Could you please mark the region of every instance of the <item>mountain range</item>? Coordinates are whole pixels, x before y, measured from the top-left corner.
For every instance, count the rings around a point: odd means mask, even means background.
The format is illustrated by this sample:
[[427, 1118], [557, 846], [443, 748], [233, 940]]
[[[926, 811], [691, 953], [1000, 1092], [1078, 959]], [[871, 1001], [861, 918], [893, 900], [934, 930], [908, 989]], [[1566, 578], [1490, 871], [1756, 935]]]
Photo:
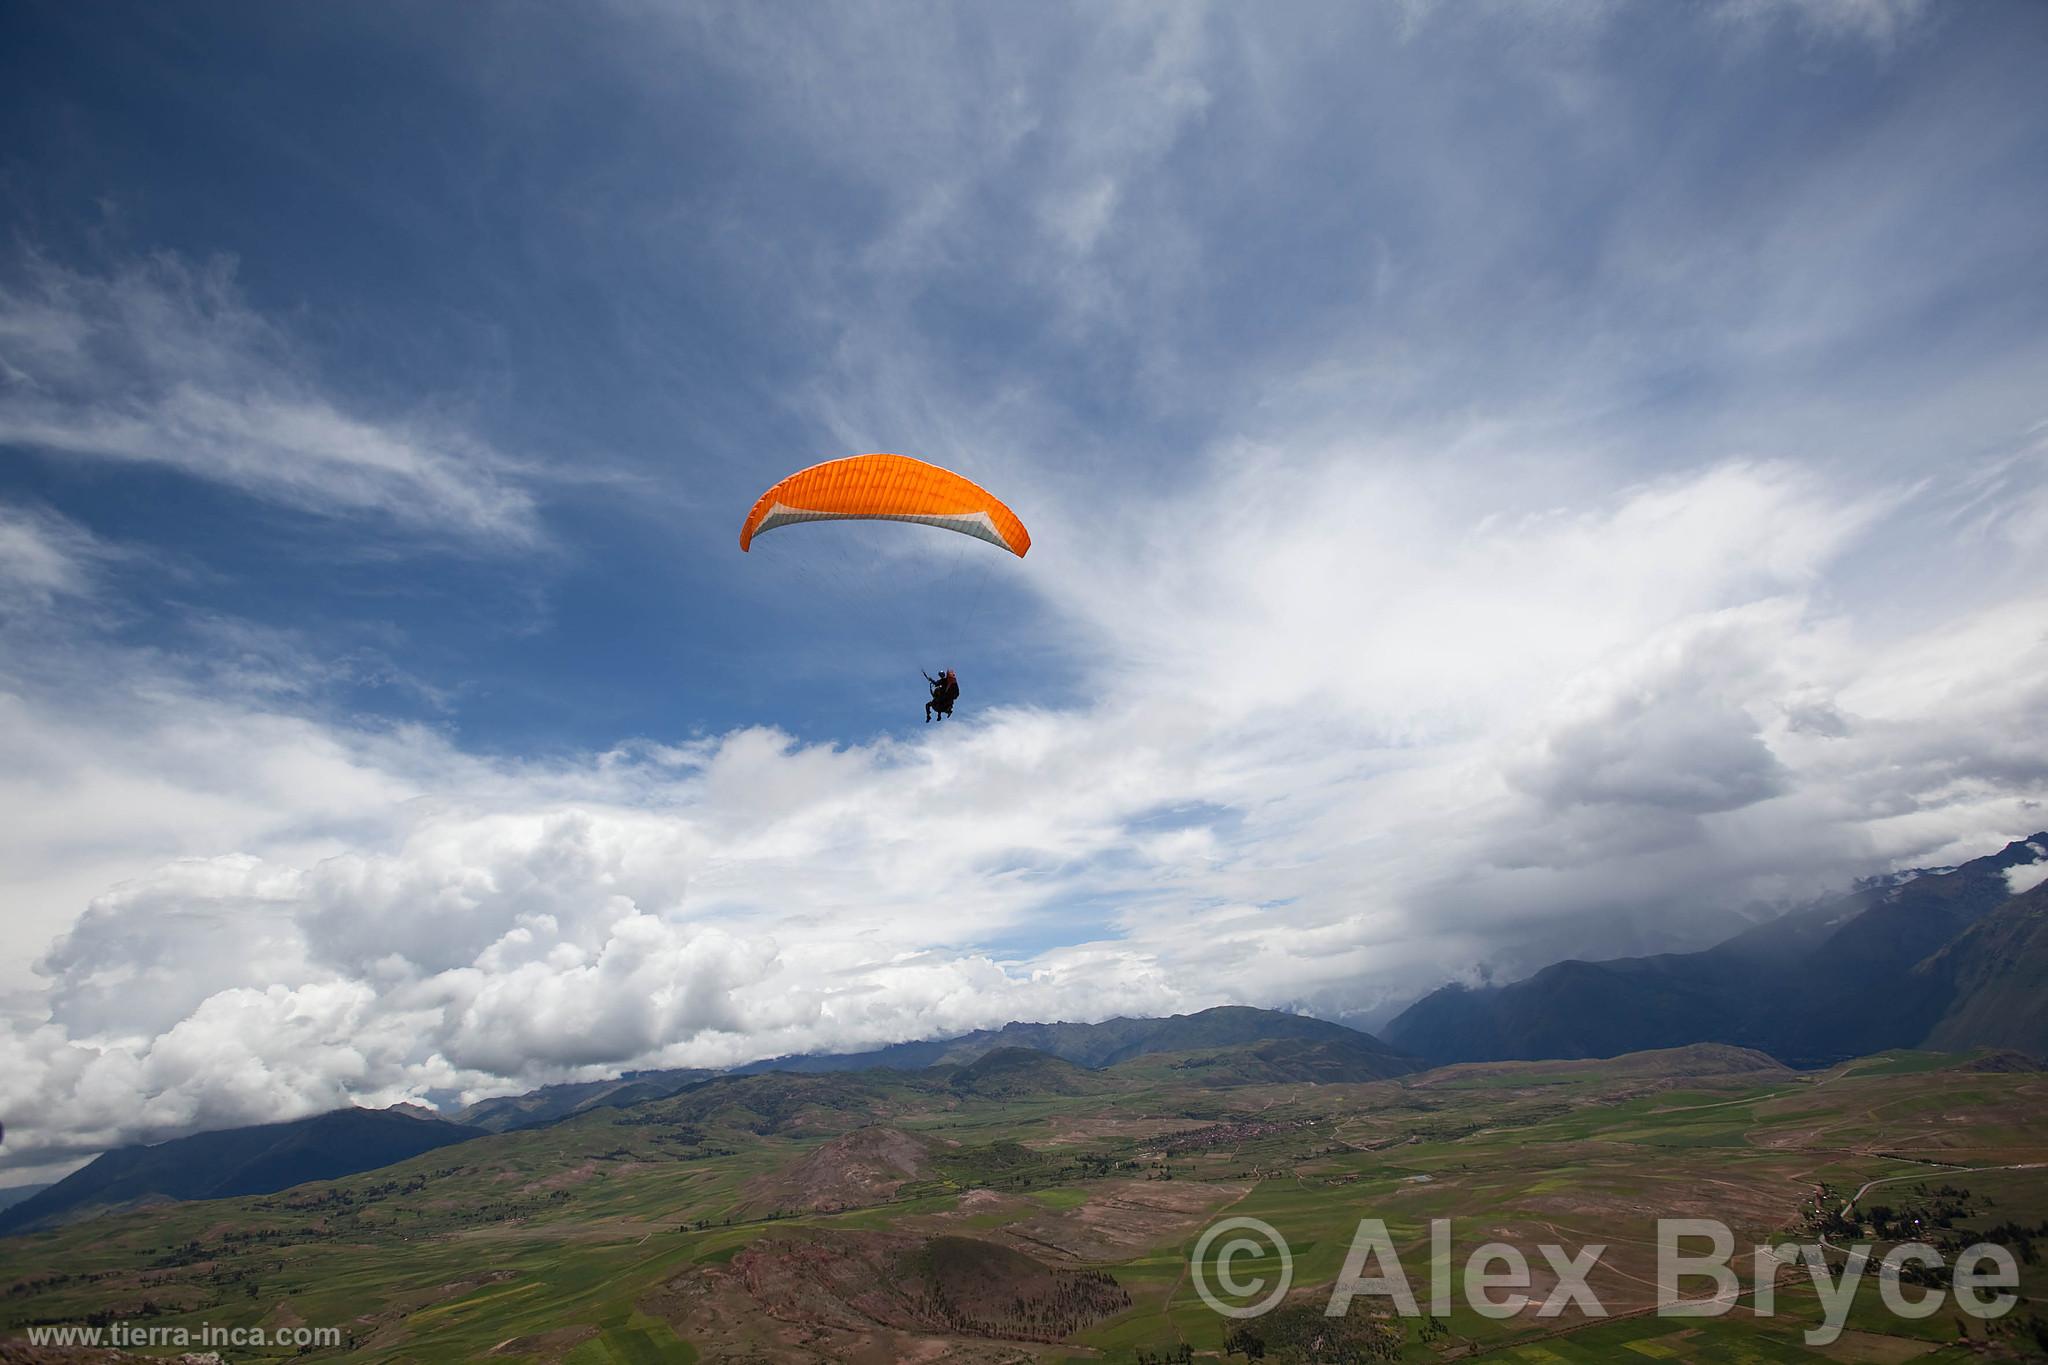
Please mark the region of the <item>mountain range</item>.
[[50, 1186], [46, 1183], [8, 1187], [0, 1190], [0, 1211], [6, 1210], [39, 1194]]
[[1095, 1074], [1120, 1064], [1157, 1056], [1172, 1068], [1195, 1068], [1188, 1078], [1211, 1088], [1301, 1079], [1368, 1081], [1409, 1073], [1418, 1065], [1370, 1035], [1334, 1023], [1280, 1012], [1240, 1007], [1220, 1007], [1165, 1019], [1115, 1019], [1097, 1024], [1013, 1024], [948, 1039], [899, 1045], [864, 1053], [777, 1059], [725, 1072], [686, 1069], [630, 1072], [615, 1080], [557, 1085], [471, 1104], [448, 1121], [410, 1104], [379, 1111], [351, 1108], [290, 1122], [212, 1132], [103, 1154], [63, 1180], [0, 1210], [0, 1234], [62, 1224], [99, 1213], [166, 1201], [271, 1193], [309, 1181], [341, 1178], [470, 1138], [554, 1125], [600, 1109], [619, 1109], [682, 1097], [709, 1112], [724, 1102], [726, 1087], [735, 1082], [772, 1081], [777, 1072], [819, 1077], [874, 1071], [917, 1073], [932, 1089], [981, 1099], [1093, 1093], [1117, 1085]]
[[1307, 1016], [1241, 1006], [1219, 1006], [1193, 1013], [1162, 1018], [1114, 1018], [1097, 1023], [1009, 1023], [996, 1030], [979, 1030], [947, 1039], [903, 1043], [860, 1053], [775, 1058], [738, 1068], [741, 1073], [769, 1070], [808, 1072], [870, 1069], [911, 1069], [971, 1062], [996, 1048], [1028, 1048], [1095, 1070], [1147, 1055], [1291, 1039], [1315, 1041], [1338, 1040], [1367, 1047], [1392, 1060], [1400, 1055], [1373, 1036], [1343, 1025]]
[[[1097, 1023], [1011, 1023], [958, 1036], [901, 1043], [861, 1052], [776, 1057], [735, 1067], [729, 1074], [748, 1075], [769, 1072], [821, 1073], [965, 1066], [1001, 1049], [1027, 1049], [1091, 1071], [1145, 1056], [1291, 1041], [1327, 1045], [1338, 1061], [1326, 1063], [1326, 1070], [1352, 1080], [1377, 1079], [1414, 1070], [1415, 1063], [1370, 1034], [1312, 1017], [1247, 1007], [1221, 1006], [1191, 1014], [1157, 1018], [1115, 1018]], [[672, 1095], [721, 1073], [699, 1070], [631, 1071], [616, 1080], [548, 1086], [525, 1094], [478, 1101], [453, 1116], [457, 1122], [503, 1132], [550, 1123], [599, 1107], [622, 1107]]]
[[1947, 1006], [1925, 1041], [1930, 1048], [1952, 1050], [1986, 1046], [2048, 1056], [2048, 882], [2043, 882], [1985, 916], [1914, 970], [1926, 998], [1943, 1001]]
[[453, 1116], [456, 1122], [496, 1132], [543, 1125], [598, 1108], [621, 1108], [673, 1094], [683, 1088], [721, 1073], [705, 1069], [629, 1070], [616, 1080], [548, 1085], [522, 1094], [489, 1098], [469, 1105]]
[[147, 1146], [133, 1146], [106, 1152], [67, 1177], [0, 1211], [0, 1234], [71, 1221], [96, 1214], [169, 1201], [270, 1193], [313, 1180], [332, 1179], [384, 1166], [441, 1147], [485, 1135], [481, 1129], [448, 1122], [410, 1105], [381, 1110], [347, 1108], [292, 1121], [208, 1132]]
[[2048, 860], [2048, 832], [1955, 867], [1874, 879], [1852, 891], [1760, 925], [1702, 952], [1554, 964], [1521, 981], [1494, 987], [1445, 986], [1402, 1012], [1384, 1031], [1393, 1048], [1435, 1064], [1463, 1061], [1600, 1057], [1709, 1041], [1753, 1048], [1796, 1066], [1811, 1067], [1899, 1046], [2000, 1046], [2038, 1054], [2048, 1052], [2048, 1023], [2041, 1001], [2048, 944], [2037, 894], [2014, 895], [2008, 871]]

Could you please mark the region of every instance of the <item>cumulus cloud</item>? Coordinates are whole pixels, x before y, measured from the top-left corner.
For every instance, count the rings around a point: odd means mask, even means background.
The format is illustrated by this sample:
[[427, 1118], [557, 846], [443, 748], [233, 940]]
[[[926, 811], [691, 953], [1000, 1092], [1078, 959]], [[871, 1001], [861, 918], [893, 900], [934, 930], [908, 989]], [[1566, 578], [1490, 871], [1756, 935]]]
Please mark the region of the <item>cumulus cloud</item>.
[[[725, 1064], [770, 1052], [853, 1045], [1045, 1015], [1088, 1016], [1181, 1000], [1137, 954], [1071, 948], [1022, 967], [963, 946], [995, 932], [1036, 898], [985, 886], [975, 866], [992, 844], [963, 838], [919, 868], [887, 854], [911, 832], [862, 799], [884, 781], [937, 808], [947, 756], [930, 756], [906, 774], [902, 754], [806, 751], [744, 732], [690, 756], [659, 796], [665, 814], [591, 798], [593, 782], [621, 800], [635, 783], [610, 784], [588, 772], [511, 775], [501, 797], [386, 811], [392, 846], [294, 866], [245, 856], [182, 860], [104, 894], [38, 964], [51, 979], [48, 1021], [8, 1034], [10, 1151], [18, 1161], [50, 1160], [100, 1145], [433, 1090], [488, 1091], [632, 1064]], [[754, 769], [772, 787], [787, 764], [813, 799], [735, 817], [697, 803]], [[1016, 810], [1004, 838], [1043, 850], [1060, 839]], [[969, 829], [963, 819], [941, 823], [940, 837]], [[844, 765], [821, 783], [817, 763]], [[584, 787], [582, 800], [544, 795]]]
[[228, 260], [195, 265], [165, 253], [93, 275], [33, 255], [20, 259], [0, 286], [0, 442], [67, 459], [102, 459], [159, 464], [263, 499], [325, 516], [376, 518], [457, 543], [525, 547], [540, 539], [535, 502], [513, 462], [453, 424], [417, 415], [393, 419], [362, 415], [326, 395], [288, 335], [244, 302]]
[[[1198, 540], [1141, 547], [1154, 564], [1120, 607], [1047, 589], [1101, 635], [1099, 700], [1070, 710], [1000, 709], [914, 739], [806, 745], [767, 728], [544, 763], [475, 760], [438, 739], [278, 715], [264, 693], [217, 701], [213, 763], [164, 769], [157, 792], [123, 812], [80, 761], [90, 743], [43, 753], [44, 777], [103, 804], [93, 823], [109, 839], [203, 799], [210, 830], [160, 830], [199, 849], [233, 829], [246, 852], [188, 857], [141, 870], [102, 892], [40, 958], [47, 1015], [11, 1026], [10, 1135], [24, 1160], [363, 1099], [497, 1091], [640, 1065], [719, 1065], [782, 1052], [852, 1048], [1029, 1018], [1092, 1018], [1237, 1001], [1365, 1012], [1483, 962], [1532, 965], [1549, 954], [1714, 936], [1746, 902], [1812, 892], [1878, 866], [1956, 856], [2013, 825], [2048, 784], [2043, 728], [2042, 600], [2031, 598], [1868, 648], [1809, 595], [1830, 564], [1911, 506], [1883, 497], [1846, 507], [1782, 470], [1739, 464], [1554, 515], [1480, 521], [1438, 555], [1426, 533], [1376, 550], [1372, 573], [1338, 575], [1369, 493], [1261, 540], [1256, 515], [1222, 561]], [[207, 714], [187, 697], [146, 719], [128, 762], [193, 753], [165, 731]], [[1493, 628], [1528, 642], [1507, 679], [1460, 661]], [[1662, 586], [1623, 596], [1619, 624], [1584, 620], [1618, 571]], [[1266, 470], [1276, 518], [1325, 472]], [[17, 696], [24, 733], [50, 733], [67, 701]], [[1470, 516], [1416, 499], [1380, 513], [1386, 524]], [[237, 780], [208, 793], [207, 771], [277, 774], [270, 796]], [[1243, 486], [1222, 480], [1217, 504], [1258, 511]], [[1795, 722], [1820, 705], [1847, 719], [1830, 731]], [[1338, 662], [1327, 671], [1257, 666], [1318, 656]], [[1383, 592], [1388, 576], [1413, 584], [1419, 605]]]

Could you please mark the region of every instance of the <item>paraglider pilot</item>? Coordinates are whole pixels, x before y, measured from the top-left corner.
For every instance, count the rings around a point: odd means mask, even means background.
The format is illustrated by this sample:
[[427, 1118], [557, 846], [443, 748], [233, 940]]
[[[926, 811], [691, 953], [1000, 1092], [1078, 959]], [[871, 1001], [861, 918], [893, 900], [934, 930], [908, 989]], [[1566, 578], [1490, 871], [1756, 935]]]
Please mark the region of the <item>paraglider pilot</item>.
[[935, 678], [928, 674], [923, 674], [931, 685], [931, 696], [925, 706], [925, 722], [930, 723], [935, 712], [942, 721], [951, 715], [953, 706], [959, 695], [959, 686], [954, 671], [944, 669], [939, 677]]

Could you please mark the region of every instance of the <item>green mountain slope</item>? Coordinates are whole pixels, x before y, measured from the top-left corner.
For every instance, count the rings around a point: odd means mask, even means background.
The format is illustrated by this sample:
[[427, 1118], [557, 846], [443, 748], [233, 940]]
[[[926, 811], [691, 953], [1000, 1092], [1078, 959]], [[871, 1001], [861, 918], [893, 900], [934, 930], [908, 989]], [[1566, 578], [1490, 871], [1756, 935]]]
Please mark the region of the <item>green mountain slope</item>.
[[1011, 1023], [994, 1030], [981, 1030], [954, 1038], [906, 1043], [863, 1053], [778, 1058], [739, 1068], [740, 1072], [783, 1071], [809, 1072], [875, 1069], [915, 1069], [938, 1065], [963, 1065], [1001, 1047], [1020, 1047], [1051, 1055], [1085, 1068], [1098, 1069], [1148, 1054], [1225, 1047], [1283, 1039], [1336, 1040], [1384, 1055], [1391, 1065], [1399, 1065], [1403, 1054], [1372, 1035], [1329, 1021], [1278, 1011], [1238, 1006], [1219, 1006], [1194, 1013], [1163, 1018], [1115, 1018], [1097, 1023]]
[[1022, 1047], [997, 1048], [956, 1071], [948, 1084], [955, 1093], [993, 1099], [1033, 1095], [1080, 1095], [1098, 1093], [1114, 1087], [1112, 1083], [1072, 1063], [1046, 1053]]
[[1215, 1087], [1306, 1082], [1315, 1084], [1364, 1083], [1410, 1074], [1419, 1064], [1384, 1048], [1343, 1038], [1285, 1038], [1223, 1048], [1145, 1054], [1117, 1064], [1110, 1074], [1149, 1077]]
[[103, 1211], [168, 1200], [208, 1199], [271, 1193], [313, 1180], [334, 1179], [382, 1167], [439, 1148], [485, 1135], [481, 1129], [395, 1111], [350, 1108], [294, 1121], [206, 1133], [153, 1145], [112, 1150], [34, 1196], [0, 1212], [0, 1234], [65, 1223]]
[[1948, 1006], [1925, 1040], [1928, 1047], [1947, 1051], [1983, 1046], [2012, 1049], [2036, 1057], [2048, 1057], [2048, 883], [2043, 883], [1984, 917], [1917, 968], [1916, 972]]
[[1480, 1060], [1601, 1057], [1708, 1041], [1755, 1048], [1794, 1064], [1814, 1065], [1921, 1042], [1948, 1005], [1940, 980], [1914, 972], [1917, 965], [2009, 898], [2005, 869], [2035, 861], [2046, 833], [1951, 869], [1884, 881], [1750, 930], [1704, 952], [1555, 964], [1520, 982], [1488, 988], [1444, 987], [1403, 1012], [1385, 1030], [1390, 1045], [1435, 1063]]
[[718, 1073], [701, 1069], [676, 1069], [656, 1071], [628, 1072], [616, 1079], [548, 1086], [518, 1095], [490, 1098], [468, 1106], [453, 1116], [454, 1121], [496, 1132], [554, 1122], [574, 1114], [601, 1107], [624, 1107], [671, 1094]]

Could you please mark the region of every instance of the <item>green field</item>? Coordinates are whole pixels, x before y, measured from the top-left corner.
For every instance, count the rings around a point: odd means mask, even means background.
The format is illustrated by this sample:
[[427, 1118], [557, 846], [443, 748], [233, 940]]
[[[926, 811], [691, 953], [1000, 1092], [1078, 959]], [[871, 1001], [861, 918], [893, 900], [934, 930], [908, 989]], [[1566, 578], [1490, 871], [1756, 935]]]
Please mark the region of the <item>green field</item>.
[[[1657, 1218], [1715, 1218], [1733, 1230], [1745, 1288], [1756, 1244], [1871, 1242], [1879, 1255], [1909, 1229], [1941, 1249], [2036, 1226], [2048, 1254], [2048, 1076], [1972, 1071], [1931, 1053], [1864, 1059], [1816, 1075], [1735, 1066], [1711, 1049], [1596, 1063], [1458, 1068], [1377, 1083], [1195, 1089], [1158, 1070], [1122, 1074], [1102, 1093], [977, 1100], [913, 1075], [761, 1076], [461, 1145], [359, 1177], [257, 1198], [175, 1204], [0, 1241], [0, 1334], [17, 1339], [30, 1325], [121, 1320], [161, 1326], [341, 1327], [338, 1350], [229, 1351], [227, 1358], [625, 1362], [763, 1359], [1111, 1360], [1221, 1357], [1234, 1324], [1199, 1299], [1188, 1257], [1203, 1229], [1224, 1215], [1262, 1219], [1290, 1243], [1293, 1289], [1276, 1313], [1248, 1324], [1271, 1359], [1771, 1361], [1813, 1358], [1800, 1335], [1822, 1321], [1820, 1301], [1804, 1266], [1780, 1274], [1770, 1315], [1746, 1292], [1723, 1317], [1670, 1318], [1655, 1312]], [[1850, 1304], [1844, 1336], [1817, 1354], [1849, 1361], [2034, 1352], [2042, 1266], [2020, 1260], [2020, 1304], [1989, 1324], [1947, 1306], [1918, 1322], [1893, 1316], [1880, 1300], [1874, 1268]], [[1434, 1271], [1451, 1292], [1444, 1318], [1382, 1321], [1386, 1301], [1360, 1297], [1345, 1320], [1358, 1342], [1313, 1336], [1362, 1218], [1383, 1221], [1425, 1311]], [[1517, 1247], [1538, 1272], [1529, 1307], [1502, 1319], [1477, 1313], [1466, 1298], [1464, 1258], [1488, 1241]], [[1586, 1281], [1608, 1316], [1537, 1313], [1551, 1285], [1541, 1245], [1606, 1247]], [[879, 1125], [900, 1134], [915, 1169], [869, 1171], [841, 1136]], [[964, 1236], [1005, 1250], [962, 1280], [921, 1249]], [[1048, 1306], [1075, 1298], [1083, 1271], [1107, 1271], [1116, 1293], [1070, 1323]], [[1273, 1256], [1234, 1260], [1234, 1275], [1273, 1283], [1280, 1266]], [[1451, 1262], [1431, 1263], [1430, 1220], [1451, 1221]], [[1036, 1291], [981, 1280], [1022, 1268], [1046, 1278]], [[844, 1179], [846, 1188], [824, 1207], [816, 1182]], [[1897, 1221], [1866, 1233], [1873, 1208]]]

